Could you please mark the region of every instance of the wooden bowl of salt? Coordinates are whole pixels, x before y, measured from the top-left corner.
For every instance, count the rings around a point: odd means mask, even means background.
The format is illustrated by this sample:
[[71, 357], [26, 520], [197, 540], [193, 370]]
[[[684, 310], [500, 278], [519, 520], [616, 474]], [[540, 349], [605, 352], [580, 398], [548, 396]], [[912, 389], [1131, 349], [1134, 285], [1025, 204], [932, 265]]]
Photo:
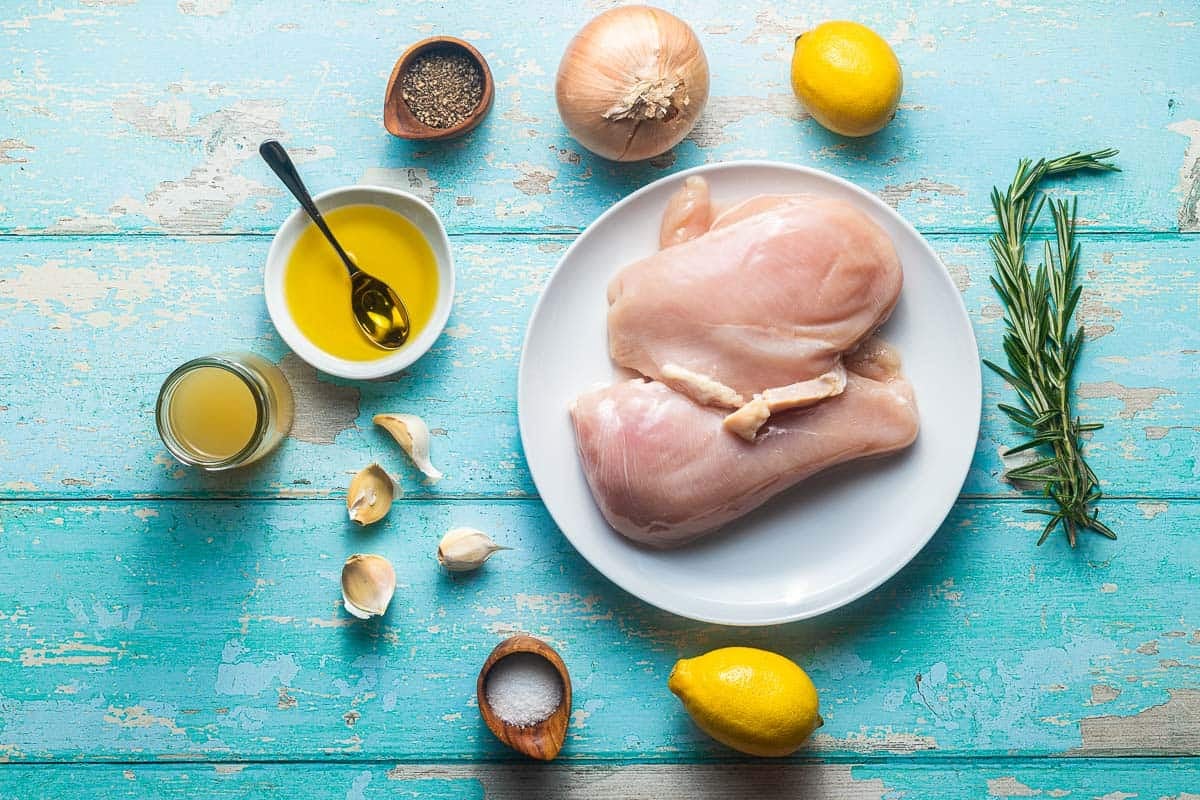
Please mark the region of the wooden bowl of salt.
[[532, 636], [521, 634], [505, 640], [495, 647], [483, 665], [477, 680], [477, 699], [481, 715], [486, 725], [499, 740], [516, 751], [535, 759], [549, 761], [557, 756], [564, 742], [572, 705], [571, 684], [567, 668], [558, 653], [546, 643]]

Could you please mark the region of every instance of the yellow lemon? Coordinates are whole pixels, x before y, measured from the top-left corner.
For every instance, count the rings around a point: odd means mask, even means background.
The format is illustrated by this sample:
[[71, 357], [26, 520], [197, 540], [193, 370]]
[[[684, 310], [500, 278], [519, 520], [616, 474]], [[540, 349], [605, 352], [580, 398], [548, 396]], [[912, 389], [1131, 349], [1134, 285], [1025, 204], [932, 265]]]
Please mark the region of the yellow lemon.
[[829, 130], [850, 137], [866, 136], [880, 130], [894, 117], [901, 95], [903, 82], [900, 64], [888, 43], [872, 30], [860, 24], [847, 21], [831, 21], [820, 25], [796, 38], [791, 68], [791, 81], [794, 92], [817, 121]]
[[675, 665], [668, 679], [668, 687], [680, 700], [698, 726], [716, 740], [738, 751], [757, 756], [785, 756], [795, 751], [824, 722], [819, 714], [817, 691], [807, 674], [791, 660], [769, 651], [745, 647], [725, 647], [691, 659], [681, 659]]

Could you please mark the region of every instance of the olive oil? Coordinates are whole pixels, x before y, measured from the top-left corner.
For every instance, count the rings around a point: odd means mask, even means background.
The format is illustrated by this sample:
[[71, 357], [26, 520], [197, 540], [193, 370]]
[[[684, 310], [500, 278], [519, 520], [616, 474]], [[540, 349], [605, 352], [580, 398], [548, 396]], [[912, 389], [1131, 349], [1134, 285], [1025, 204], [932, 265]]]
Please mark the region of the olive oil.
[[[381, 207], [369, 205], [352, 205], [334, 209], [323, 215], [339, 241], [361, 269], [390, 285], [403, 300], [410, 317], [410, 341], [416, 339], [431, 319], [439, 293], [437, 260], [429, 244], [416, 226], [402, 215]], [[395, 352], [378, 347], [365, 336], [354, 319], [350, 303], [351, 284], [347, 269], [316, 227], [310, 223], [298, 238], [286, 264], [284, 279], [284, 299], [293, 320], [303, 335], [319, 348], [332, 356], [355, 361], [373, 360]]]

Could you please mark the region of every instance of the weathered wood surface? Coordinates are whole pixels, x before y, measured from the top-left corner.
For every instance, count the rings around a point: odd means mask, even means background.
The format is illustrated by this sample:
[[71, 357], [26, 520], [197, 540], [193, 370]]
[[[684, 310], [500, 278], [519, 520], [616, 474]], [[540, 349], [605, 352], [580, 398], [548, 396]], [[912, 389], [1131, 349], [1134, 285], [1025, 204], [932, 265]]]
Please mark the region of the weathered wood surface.
[[[10, 570], [0, 622], [0, 683], [5, 711], [0, 750], [14, 760], [301, 759], [503, 759], [509, 755], [483, 727], [473, 696], [478, 669], [497, 640], [520, 630], [551, 640], [573, 674], [575, 712], [562, 758], [684, 762], [730, 754], [697, 731], [665, 684], [675, 659], [732, 643], [769, 647], [798, 660], [821, 689], [824, 719], [809, 754], [844, 759], [869, 754], [925, 754], [938, 756], [1190, 754], [1200, 750], [1200, 593], [1184, 590], [1200, 581], [1200, 501], [1111, 501], [1106, 507], [1109, 523], [1124, 534], [1118, 542], [1086, 537], [1075, 554], [1058, 538], [1033, 551], [1036, 523], [1012, 501], [962, 501], [930, 545], [891, 582], [857, 603], [811, 622], [746, 631], [675, 619], [625, 595], [582, 562], [535, 501], [404, 501], [373, 529], [355, 529], [336, 500], [221, 502], [201, 501], [4, 504], [3, 539]], [[341, 609], [338, 577], [344, 555], [357, 551], [384, 553], [397, 566], [400, 589], [385, 619], [356, 624]], [[478, 527], [515, 550], [498, 553], [480, 573], [452, 578], [438, 568], [433, 554], [442, 532], [460, 524]], [[799, 541], [786, 558], [805, 557]]]
[[888, 800], [895, 798], [937, 798], [941, 800], [977, 800], [984, 798], [1073, 797], [1108, 799], [1195, 800], [1200, 773], [1193, 762], [1173, 759], [1157, 761], [1073, 759], [1033, 763], [999, 759], [969, 763], [778, 764], [695, 766], [424, 765], [380, 763], [321, 765], [318, 772], [288, 764], [20, 766], [0, 772], [0, 800], [52, 800], [71, 795], [82, 785], [103, 798], [263, 798], [267, 800], [363, 800], [402, 797], [420, 800], [527, 800], [533, 796], [561, 800], [657, 800], [665, 798], [796, 800]]
[[[0, 228], [21, 231], [92, 232], [163, 230], [171, 232], [272, 231], [293, 205], [254, 154], [260, 139], [275, 135], [297, 150], [313, 187], [324, 188], [361, 180], [397, 182], [431, 199], [454, 231], [578, 230], [619, 197], [668, 171], [707, 161], [764, 156], [830, 169], [886, 196], [924, 230], [989, 228], [988, 190], [1020, 157], [1058, 154], [1082, 147], [1120, 146], [1128, 172], [1108, 184], [1082, 186], [1085, 218], [1108, 230], [1197, 230], [1200, 198], [1200, 99], [1195, 95], [1200, 53], [1195, 44], [1197, 8], [1188, 0], [1089, 3], [923, 2], [770, 3], [717, 1], [661, 3], [691, 21], [704, 42], [712, 69], [712, 101], [699, 127], [673, 155], [642, 166], [613, 166], [584, 152], [566, 134], [554, 110], [553, 81], [562, 49], [572, 34], [610, 0], [575, 3], [494, 0], [483, 7], [464, 3], [236, 3], [226, 0], [143, 3], [95, 0], [77, 6], [8, 0], [0, 19], [5, 64], [0, 69]], [[787, 70], [794, 36], [829, 16], [866, 21], [891, 40], [906, 70], [903, 109], [879, 137], [852, 143], [827, 133], [805, 116], [791, 94]], [[497, 105], [480, 130], [448, 146], [408, 145], [388, 137], [381, 124], [383, 90], [394, 61], [406, 44], [433, 33], [459, 33], [479, 45], [497, 77]]]
[[[416, 496], [532, 496], [533, 488], [519, 448], [515, 404], [516, 370], [527, 317], [546, 277], [570, 239], [558, 236], [455, 236], [460, 288], [447, 334], [408, 374], [389, 382], [354, 384], [316, 375], [282, 345], [265, 314], [260, 273], [269, 241], [264, 238], [48, 237], [0, 237], [0, 347], [8, 353], [0, 366], [0, 497], [169, 496], [186, 495], [321, 496], [343, 493], [350, 475], [374, 458], [405, 477], [406, 490]], [[1198, 477], [1200, 398], [1200, 236], [1172, 234], [1140, 237], [1086, 236], [1083, 264], [1089, 275], [1080, 315], [1090, 335], [1080, 371], [1081, 414], [1107, 423], [1092, 439], [1088, 451], [1110, 494], [1129, 497], [1194, 495]], [[170, 458], [153, 430], [153, 402], [163, 375], [187, 358], [238, 347], [252, 349], [282, 361], [302, 401], [293, 437], [278, 455], [251, 471], [214, 478], [183, 469]], [[961, 287], [985, 356], [1000, 360], [1001, 311], [988, 279], [992, 268], [983, 238], [940, 234], [930, 240]], [[1015, 431], [994, 405], [1008, 396], [1000, 379], [986, 374], [984, 427], [965, 493], [984, 496], [1013, 494], [1001, 480], [1001, 449], [1014, 443]], [[369, 420], [382, 411], [414, 411], [435, 427], [434, 457], [448, 479], [426, 489], [390, 439]]]
[[[77, 4], [13, 0], [0, 7], [0, 700], [0, 761], [0, 799], [87, 797], [674, 797], [1197, 797], [1200, 782], [1200, 279], [1200, 9], [1185, 0], [1099, 4], [982, 2], [664, 3], [698, 29], [713, 67], [713, 100], [700, 126], [673, 154], [649, 164], [613, 166], [582, 152], [559, 125], [551, 92], [560, 49], [584, 20], [609, 3], [283, 2], [84, 0]], [[613, 201], [650, 180], [696, 163], [772, 157], [827, 169], [877, 192], [928, 235], [962, 291], [984, 354], [995, 358], [1002, 324], [987, 279], [988, 190], [1009, 177], [1016, 159], [1109, 144], [1121, 148], [1122, 174], [1074, 179], [1055, 190], [1080, 195], [1088, 286], [1080, 312], [1089, 334], [1080, 376], [1081, 413], [1107, 423], [1087, 447], [1112, 499], [1104, 509], [1121, 540], [1084, 539], [1074, 554], [1057, 538], [1040, 549], [1018, 493], [1000, 481], [1000, 449], [1014, 439], [993, 408], [1005, 389], [987, 375], [983, 430], [963, 500], [917, 560], [874, 594], [819, 620], [764, 630], [725, 630], [669, 617], [619, 592], [578, 558], [537, 502], [518, 446], [514, 402], [516, 364], [527, 315], [545, 277], [574, 235]], [[432, 354], [396, 381], [354, 385], [319, 376], [288, 355], [265, 318], [259, 276], [271, 232], [292, 206], [253, 151], [269, 135], [286, 141], [316, 190], [361, 180], [399, 185], [430, 199], [451, 229], [461, 282], [451, 326]], [[302, 401], [295, 435], [273, 459], [242, 475], [207, 480], [174, 465], [152, 433], [153, 396], [166, 371], [189, 356], [241, 346], [283, 361]], [[799, 659], [820, 687], [826, 723], [803, 759], [783, 765], [739, 763], [693, 728], [664, 683], [673, 659], [732, 642], [765, 646]], [[828, 17], [860, 19], [886, 34], [905, 66], [905, 101], [895, 122], [872, 140], [850, 143], [821, 131], [792, 100], [785, 73], [793, 35]], [[471, 697], [475, 670], [497, 639], [520, 629], [550, 638], [572, 668], [578, 698], [563, 763], [545, 769], [518, 763], [485, 732]], [[448, 146], [406, 145], [383, 134], [378, 112], [391, 62], [405, 44], [433, 32], [459, 33], [481, 46], [498, 79], [497, 107], [480, 130]], [[355, 550], [392, 556], [403, 584], [386, 620], [354, 625], [337, 606], [340, 561]], [[401, 475], [409, 496], [378, 529], [351, 529], [339, 498], [351, 472], [376, 458]], [[425, 488], [369, 417], [382, 410], [417, 411], [430, 421], [445, 482]], [[432, 554], [441, 531], [472, 523], [514, 547], [472, 578], [439, 573]]]

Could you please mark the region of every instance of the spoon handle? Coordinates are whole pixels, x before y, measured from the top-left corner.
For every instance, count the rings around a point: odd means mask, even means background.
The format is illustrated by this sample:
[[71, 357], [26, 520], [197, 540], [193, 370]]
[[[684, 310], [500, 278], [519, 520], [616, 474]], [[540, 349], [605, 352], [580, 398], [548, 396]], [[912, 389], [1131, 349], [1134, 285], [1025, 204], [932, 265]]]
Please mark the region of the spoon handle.
[[316, 206], [310, 194], [299, 175], [294, 164], [281, 143], [276, 140], [265, 140], [259, 147], [259, 154], [289, 190], [336, 251], [352, 274], [359, 269], [336, 240]]

